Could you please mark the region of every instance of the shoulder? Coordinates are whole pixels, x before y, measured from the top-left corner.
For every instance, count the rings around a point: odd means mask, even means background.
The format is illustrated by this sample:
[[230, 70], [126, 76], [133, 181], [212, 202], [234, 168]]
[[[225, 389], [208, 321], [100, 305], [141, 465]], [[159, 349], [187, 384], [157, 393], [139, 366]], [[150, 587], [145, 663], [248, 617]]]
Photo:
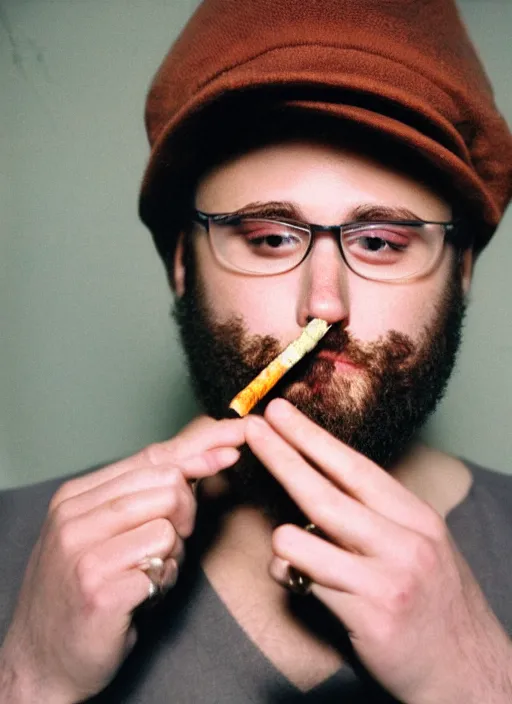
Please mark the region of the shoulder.
[[[452, 513], [452, 523], [464, 526], [464, 530], [468, 530], [470, 524], [477, 526], [480, 536], [485, 534], [487, 541], [494, 541], [497, 547], [506, 541], [508, 545], [512, 544], [512, 475], [505, 472], [484, 467], [476, 463], [465, 460], [464, 463], [470, 472], [472, 480], [469, 491], [465, 499]], [[471, 531], [475, 531], [472, 526]]]
[[0, 643], [8, 625], [30, 554], [37, 540], [51, 497], [58, 487], [62, 480], [55, 479], [30, 486], [0, 491], [0, 563], [2, 567], [0, 575]]
[[18, 546], [24, 542], [24, 535], [29, 539], [34, 530], [38, 532], [47, 510], [48, 505], [53, 495], [62, 482], [62, 479], [54, 479], [37, 484], [0, 491], [0, 554], [6, 550], [12, 548], [11, 540]]
[[99, 465], [68, 476], [59, 477], [41, 482], [15, 488], [0, 490], [0, 560], [7, 552], [12, 555], [13, 547], [16, 546], [21, 549], [26, 543], [33, 544], [37, 538], [47, 512], [49, 504], [54, 494], [62, 484], [69, 480], [97, 470], [104, 465]]
[[512, 474], [508, 473], [503, 470], [490, 469], [468, 460], [463, 460], [464, 464], [468, 467], [473, 479], [473, 493], [481, 492], [501, 504], [505, 504], [508, 508], [512, 508]]

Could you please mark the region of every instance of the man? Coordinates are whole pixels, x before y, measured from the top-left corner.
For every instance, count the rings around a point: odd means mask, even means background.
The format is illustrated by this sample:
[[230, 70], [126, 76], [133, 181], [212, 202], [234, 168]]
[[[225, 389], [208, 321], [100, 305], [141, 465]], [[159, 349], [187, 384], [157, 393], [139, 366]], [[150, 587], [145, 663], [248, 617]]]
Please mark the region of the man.
[[[512, 499], [510, 480], [420, 445], [415, 435], [442, 394], [455, 360], [473, 262], [494, 231], [512, 192], [512, 137], [495, 108], [486, 79], [451, 2], [288, 2], [206, 0], [157, 73], [148, 101], [147, 121], [152, 151], [142, 190], [141, 215], [151, 229], [176, 295], [176, 314], [197, 391], [207, 411], [173, 439], [106, 468], [70, 480], [53, 495], [45, 520], [41, 512], [54, 487], [6, 493], [1, 500], [6, 537], [2, 548], [5, 637], [0, 654], [1, 692], [9, 702], [147, 701], [164, 702], [400, 701], [409, 703], [508, 702], [512, 697], [512, 610], [508, 596], [512, 579], [503, 560], [512, 538], [508, 514]], [[228, 401], [316, 317], [332, 326], [315, 350], [246, 418], [228, 419]]]

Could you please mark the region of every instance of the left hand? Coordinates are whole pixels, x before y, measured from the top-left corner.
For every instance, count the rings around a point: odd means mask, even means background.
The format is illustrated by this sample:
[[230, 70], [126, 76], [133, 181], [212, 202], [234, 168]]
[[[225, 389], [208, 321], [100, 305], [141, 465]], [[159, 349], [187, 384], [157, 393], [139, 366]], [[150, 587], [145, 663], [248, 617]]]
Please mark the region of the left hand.
[[252, 416], [246, 428], [246, 440], [251, 449], [313, 523], [325, 533], [327, 540], [288, 524], [274, 531], [271, 575], [286, 584], [287, 564], [295, 567], [313, 581], [312, 593], [345, 625], [360, 660], [377, 681], [396, 698], [408, 704], [499, 703], [512, 701], [512, 647], [508, 636], [490, 608], [469, 567], [457, 549], [441, 516], [372, 461], [341, 443], [281, 398], [268, 405], [264, 419]]

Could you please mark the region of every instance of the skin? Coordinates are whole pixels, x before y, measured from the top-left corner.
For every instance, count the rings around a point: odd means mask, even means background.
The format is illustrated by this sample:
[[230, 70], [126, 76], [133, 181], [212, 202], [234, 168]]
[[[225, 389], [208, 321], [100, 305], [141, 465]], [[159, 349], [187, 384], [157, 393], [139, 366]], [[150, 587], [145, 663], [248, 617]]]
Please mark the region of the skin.
[[[418, 340], [425, 325], [431, 321], [445, 282], [452, 252], [446, 247], [440, 266], [429, 276], [403, 286], [365, 280], [350, 272], [343, 263], [336, 241], [329, 233], [317, 238], [311, 254], [301, 266], [285, 274], [269, 277], [251, 277], [227, 270], [216, 262], [205, 236], [197, 237], [198, 272], [203, 283], [207, 304], [221, 322], [241, 313], [250, 334], [270, 334], [286, 344], [298, 336], [310, 317], [320, 317], [331, 323], [343, 323], [359, 342], [374, 341], [391, 329], [407, 333], [414, 341]], [[356, 207], [366, 204], [408, 208], [424, 220], [449, 221], [452, 213], [448, 203], [424, 186], [365, 157], [319, 145], [293, 143], [266, 147], [247, 154], [215, 170], [202, 180], [197, 190], [196, 207], [206, 212], [231, 212], [252, 202], [290, 201], [299, 207], [306, 221], [322, 225], [330, 225], [350, 221]], [[181, 261], [181, 246], [177, 252], [175, 274], [176, 289], [178, 296], [184, 292], [185, 271]], [[467, 292], [470, 284], [471, 262], [468, 254], [464, 266], [464, 285]]]
[[[321, 539], [293, 526], [272, 527], [258, 511], [241, 506], [229, 516], [203, 567], [225, 603], [265, 652], [273, 647], [289, 660], [281, 663], [284, 672], [291, 662], [315, 670], [312, 676], [323, 677], [322, 661], [335, 668], [340, 663], [294, 623], [286, 612], [286, 592], [281, 588], [289, 563], [313, 577], [313, 591], [347, 627], [356, 649], [366, 666], [386, 688], [407, 704], [441, 704], [455, 701], [499, 703], [510, 701], [510, 643], [490, 611], [466, 563], [451, 542], [440, 514], [406, 486], [419, 462], [410, 461], [389, 474], [334, 439], [282, 400], [270, 403], [264, 418], [220, 421], [200, 417], [169, 442], [151, 446], [130, 458], [65, 484], [54, 497], [26, 573], [11, 627], [0, 651], [0, 693], [13, 704], [38, 701], [66, 704], [83, 700], [106, 687], [137, 638], [131, 623], [131, 611], [148, 596], [149, 578], [138, 566], [149, 554], [165, 560], [164, 586], [175, 582], [186, 539], [194, 528], [196, 502], [189, 481], [202, 477], [207, 495], [221, 470], [235, 463], [245, 442], [329, 539]], [[310, 258], [299, 268], [279, 277], [248, 278], [223, 269], [211, 255], [204, 236], [196, 238], [198, 261], [208, 300], [221, 320], [240, 313], [251, 333], [274, 334], [285, 344], [297, 336], [309, 315], [346, 324], [357, 339], [371, 341], [395, 328], [416, 340], [431, 317], [446, 280], [451, 253], [447, 248], [438, 268], [426, 278], [402, 287], [360, 280], [346, 270], [331, 236], [319, 237]], [[425, 219], [450, 219], [449, 205], [430, 190], [365, 158], [315, 145], [297, 144], [261, 149], [210, 173], [198, 187], [197, 206], [207, 211], [233, 210], [250, 200], [281, 199], [298, 203], [309, 221], [330, 224], [350, 219], [351, 209], [365, 202], [409, 207]], [[184, 292], [185, 272], [179, 246], [175, 274], [178, 295]], [[470, 256], [464, 259], [464, 286], [470, 286]], [[262, 639], [273, 626], [274, 646]], [[271, 580], [260, 567], [269, 565]], [[302, 659], [294, 657], [301, 647]]]
[[149, 446], [136, 455], [98, 471], [65, 483], [53, 498], [39, 538], [30, 559], [11, 626], [0, 651], [0, 690], [5, 700], [17, 704], [41, 701], [63, 704], [81, 701], [105, 688], [137, 640], [137, 635], [131, 623], [132, 610], [148, 598], [149, 578], [138, 566], [150, 555], [164, 559], [163, 588], [169, 588], [175, 583], [184, 548], [182, 543], [193, 531], [196, 508], [195, 497], [189, 482], [216, 473], [238, 460], [238, 447], [245, 442], [245, 420], [218, 422], [208, 418], [199, 418], [169, 442]]
[[273, 577], [285, 585], [288, 565], [292, 565], [313, 579], [312, 591], [346, 627], [353, 645], [364, 665], [388, 692], [407, 704], [447, 704], [451, 702], [506, 702], [512, 696], [510, 639], [492, 613], [466, 562], [453, 544], [444, 522], [435, 510], [370, 461], [335, 440], [281, 398], [270, 402], [264, 419], [252, 416], [247, 428], [247, 444], [315, 524], [329, 537], [326, 541], [295, 526], [281, 526], [273, 533], [272, 544], [274, 555], [269, 569]]

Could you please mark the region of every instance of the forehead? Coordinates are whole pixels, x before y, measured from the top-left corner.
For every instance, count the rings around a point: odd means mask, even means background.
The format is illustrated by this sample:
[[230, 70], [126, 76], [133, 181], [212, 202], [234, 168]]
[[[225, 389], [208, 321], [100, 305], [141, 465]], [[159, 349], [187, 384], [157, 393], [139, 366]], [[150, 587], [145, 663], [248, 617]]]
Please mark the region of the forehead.
[[200, 180], [196, 193], [196, 207], [207, 212], [228, 212], [239, 209], [253, 202], [281, 201], [295, 203], [310, 221], [329, 224], [349, 217], [351, 211], [364, 204], [409, 209], [425, 220], [445, 220], [451, 218], [450, 204], [430, 186], [420, 180], [417, 170], [412, 173], [392, 163], [391, 159], [378, 157], [347, 146], [333, 145], [311, 140], [294, 140], [260, 146], [233, 157], [206, 172]]

